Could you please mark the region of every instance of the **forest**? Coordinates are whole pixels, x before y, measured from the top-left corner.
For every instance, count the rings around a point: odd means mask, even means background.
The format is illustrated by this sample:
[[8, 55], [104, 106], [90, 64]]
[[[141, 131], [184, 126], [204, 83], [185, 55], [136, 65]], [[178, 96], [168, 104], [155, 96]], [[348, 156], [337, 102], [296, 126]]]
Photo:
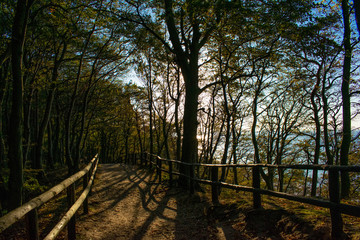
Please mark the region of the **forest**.
[[[69, 175], [77, 171], [98, 152], [102, 163], [117, 163], [135, 153], [148, 153], [189, 163], [234, 163], [359, 165], [360, 149], [360, 99], [359, 80], [360, 0], [310, 0], [103, 0], [99, 1], [85, 0], [2, 0], [0, 4], [0, 176], [1, 215], [27, 201], [29, 191], [41, 191], [40, 178], [55, 169], [66, 168]], [[318, 170], [298, 171], [283, 171], [271, 168], [260, 171], [266, 189], [315, 197], [327, 197], [327, 173]], [[360, 175], [341, 172], [341, 198], [359, 200]], [[249, 176], [246, 172], [241, 175], [233, 174], [233, 182], [237, 184]], [[224, 167], [219, 179], [224, 179], [231, 171]], [[179, 185], [187, 186], [187, 180], [179, 177]], [[181, 173], [186, 174], [188, 169], [180, 168]]]

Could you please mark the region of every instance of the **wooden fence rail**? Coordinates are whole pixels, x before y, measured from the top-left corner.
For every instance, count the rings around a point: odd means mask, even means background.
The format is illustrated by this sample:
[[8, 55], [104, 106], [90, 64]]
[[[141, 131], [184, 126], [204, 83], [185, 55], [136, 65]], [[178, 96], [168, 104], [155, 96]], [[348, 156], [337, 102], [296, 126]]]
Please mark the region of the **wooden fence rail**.
[[[39, 240], [38, 216], [37, 209], [42, 205], [52, 199], [66, 189], [68, 198], [69, 210], [61, 220], [45, 238], [47, 240], [54, 239], [67, 224], [68, 228], [68, 239], [72, 240], [76, 238], [75, 233], [75, 214], [83, 202], [84, 209], [84, 213], [88, 213], [88, 195], [94, 180], [99, 159], [97, 154], [84, 169], [74, 174], [46, 192], [42, 194], [10, 212], [4, 216], [0, 218], [0, 233], [25, 216], [27, 220], [27, 225], [28, 239], [33, 240]], [[75, 182], [82, 178], [83, 178], [83, 192], [75, 203]], [[91, 174], [89, 180], [89, 172]]]
[[[261, 208], [261, 195], [267, 195], [308, 204], [330, 209], [332, 228], [332, 239], [342, 239], [343, 226], [341, 213], [353, 216], [360, 217], [360, 206], [345, 204], [340, 203], [340, 195], [339, 172], [360, 172], [360, 166], [316, 165], [282, 165], [260, 164], [213, 164], [191, 163], [187, 163], [175, 160], [171, 160], [162, 158], [153, 154], [145, 153], [137, 154], [137, 159], [140, 159], [140, 164], [151, 167], [155, 166], [157, 170], [157, 176], [161, 182], [161, 172], [165, 172], [169, 174], [170, 186], [172, 183], [173, 175], [183, 176], [189, 179], [189, 189], [190, 193], [194, 193], [194, 182], [211, 185], [212, 197], [213, 204], [219, 203], [219, 187], [249, 192], [253, 192], [253, 207], [256, 209]], [[261, 178], [260, 173], [262, 168], [317, 170], [329, 171], [329, 200], [316, 198], [299, 196], [270, 190], [261, 189]], [[232, 184], [220, 181], [218, 176], [219, 168], [252, 168], [252, 187]], [[194, 167], [205, 167], [210, 168], [210, 179], [200, 179], [194, 176]], [[189, 168], [190, 177], [174, 171], [174, 165], [178, 166], [182, 165]], [[162, 167], [162, 162], [168, 163], [168, 170]], [[136, 159], [133, 163], [137, 163]]]

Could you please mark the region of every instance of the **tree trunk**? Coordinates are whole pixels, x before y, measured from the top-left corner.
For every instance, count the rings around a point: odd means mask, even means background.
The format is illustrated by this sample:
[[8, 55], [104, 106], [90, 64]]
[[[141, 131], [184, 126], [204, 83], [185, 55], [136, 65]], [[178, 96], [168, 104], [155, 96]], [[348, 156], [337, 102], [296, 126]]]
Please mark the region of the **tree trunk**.
[[178, 162], [181, 158], [181, 128], [179, 118], [179, 114], [180, 96], [180, 81], [179, 70], [177, 70], [177, 98], [175, 101], [175, 126], [177, 135], [176, 142], [176, 160], [178, 160]]
[[326, 76], [324, 76], [322, 81], [322, 92], [321, 97], [322, 95], [323, 109], [323, 128], [324, 142], [325, 150], [327, 158], [327, 164], [329, 165], [333, 165], [334, 163], [334, 158], [332, 153], [331, 153], [329, 136], [328, 129], [328, 100], [326, 94]]
[[[227, 162], [228, 151], [230, 143], [230, 139], [231, 131], [230, 132], [231, 124], [231, 115], [228, 106], [228, 104], [226, 92], [225, 85], [223, 85], [223, 91], [225, 103], [224, 102], [226, 114], [226, 130], [225, 141], [224, 150], [221, 161], [222, 164], [226, 164]], [[226, 168], [222, 166], [220, 181], [224, 181], [225, 180], [225, 176]]]
[[3, 130], [3, 104], [5, 95], [5, 91], [7, 90], [8, 83], [9, 81], [7, 79], [8, 73], [10, 69], [10, 61], [5, 62], [0, 69], [0, 169], [5, 166], [5, 157], [6, 159], [5, 152], [5, 146]]
[[88, 47], [90, 40], [91, 37], [95, 30], [95, 23], [92, 28], [88, 34], [83, 46], [82, 52], [80, 56], [79, 62], [76, 79], [74, 88], [70, 101], [70, 106], [66, 116], [65, 123], [65, 151], [66, 161], [68, 166], [68, 170], [69, 174], [72, 174], [78, 171], [79, 171], [79, 163], [77, 158], [73, 159], [72, 154], [70, 143], [72, 142], [70, 139], [70, 129], [71, 123], [72, 113], [75, 103], [77, 93], [81, 76], [81, 72], [82, 70], [84, 57]]
[[149, 111], [149, 119], [150, 141], [150, 153], [151, 155], [154, 154], [154, 146], [153, 139], [154, 141], [153, 124], [153, 98], [152, 79], [152, 66], [151, 57], [149, 53], [148, 60], [149, 67], [148, 82], [148, 89]]
[[[317, 95], [317, 92], [320, 86], [320, 77], [321, 67], [319, 67], [319, 68], [316, 75], [316, 83], [311, 93], [311, 102], [314, 114], [315, 128], [315, 142], [314, 157], [313, 164], [317, 164], [319, 163], [320, 149], [320, 139], [321, 133], [319, 116], [319, 112], [317, 104], [315, 99]], [[317, 185], [318, 177], [318, 171], [314, 169], [315, 170], [312, 170], [313, 174], [312, 178], [311, 195], [312, 197], [316, 196]]]
[[54, 128], [55, 128], [53, 132], [53, 151], [52, 155], [53, 157], [54, 163], [60, 163], [62, 167], [63, 164], [63, 160], [61, 156], [60, 158], [60, 149], [59, 145], [60, 135], [60, 121], [59, 112], [60, 112], [59, 108], [59, 104], [57, 102], [56, 107], [56, 114], [54, 122]]
[[253, 123], [252, 121], [251, 133], [252, 141], [254, 149], [254, 163], [260, 163], [259, 149], [256, 134], [257, 116], [257, 111], [258, 97], [260, 93], [261, 89], [262, 82], [260, 80], [257, 85], [257, 87], [255, 91], [255, 94], [253, 102], [252, 111]]
[[[198, 99], [199, 93], [197, 69], [197, 60], [196, 62], [196, 66], [193, 66], [193, 72], [183, 72], [184, 77], [185, 81], [185, 87], [186, 91], [185, 98], [184, 117], [183, 124], [183, 133], [182, 150], [182, 154], [181, 161], [188, 163], [195, 163], [197, 160], [198, 143], [197, 142], [197, 119]], [[187, 178], [180, 176], [179, 179], [179, 184], [182, 186], [187, 187], [189, 183]], [[185, 174], [187, 177], [190, 174], [189, 169], [183, 165], [180, 165], [180, 173]]]
[[31, 140], [30, 122], [31, 118], [31, 112], [32, 100], [35, 90], [33, 87], [30, 87], [28, 95], [24, 103], [24, 119], [23, 126], [24, 130], [23, 135], [23, 163], [25, 164], [28, 159], [28, 155], [30, 150]]
[[167, 116], [166, 99], [166, 93], [165, 91], [163, 98], [163, 104], [164, 116], [162, 120], [162, 129], [164, 141], [165, 152], [167, 160], [168, 159], [170, 159], [170, 154], [168, 141], [169, 127], [168, 129], [166, 128], [167, 120]]
[[48, 94], [48, 96], [46, 102], [46, 106], [43, 118], [38, 131], [35, 152], [36, 159], [35, 160], [35, 169], [42, 169], [43, 167], [42, 155], [43, 151], [42, 152], [43, 141], [46, 129], [50, 118], [51, 110], [55, 93], [55, 86], [52, 86]]
[[[351, 140], [351, 107], [349, 87], [350, 85], [351, 58], [352, 52], [350, 39], [351, 35], [350, 26], [350, 16], [349, 9], [348, 0], [342, 0], [342, 6], [344, 26], [344, 47], [345, 53], [343, 67], [342, 89], [341, 87], [342, 94], [343, 106], [342, 108], [343, 112], [343, 134], [340, 153], [340, 165], [348, 165], [348, 158]], [[350, 184], [349, 173], [342, 171], [341, 174], [341, 197], [344, 198], [348, 197], [350, 192]]]
[[55, 54], [54, 59], [54, 64], [52, 72], [50, 89], [49, 90], [48, 96], [46, 101], [46, 105], [42, 121], [40, 127], [38, 131], [36, 143], [35, 166], [36, 169], [42, 169], [42, 163], [43, 165], [42, 156], [43, 150], [42, 150], [44, 135], [50, 119], [52, 107], [55, 95], [56, 89], [56, 83], [58, 76], [58, 72], [65, 55], [67, 47], [67, 43], [63, 43], [63, 47], [59, 58], [58, 60], [58, 52]]
[[[78, 164], [79, 164], [81, 155], [81, 144], [82, 142], [85, 129], [86, 112], [87, 110], [88, 103], [88, 99], [90, 92], [91, 84], [90, 82], [87, 90], [86, 90], [83, 101], [82, 111], [80, 123], [80, 129], [78, 138], [76, 142], [75, 153], [74, 162]], [[91, 79], [91, 76], [90, 77]]]
[[23, 50], [25, 41], [25, 37], [27, 25], [28, 13], [31, 3], [26, 0], [18, 0], [16, 8], [12, 32], [12, 38], [11, 42], [12, 48], [12, 72], [13, 78], [12, 103], [10, 119], [9, 133], [9, 137], [8, 141], [9, 145], [9, 166], [10, 170], [9, 181], [9, 194], [8, 201], [10, 210], [22, 205], [23, 170], [22, 147], [22, 131], [23, 109], [23, 79], [22, 70]]
[[[29, 119], [30, 123], [29, 127], [31, 131], [30, 132], [29, 140], [28, 141], [31, 146], [36, 142], [38, 131], [39, 133], [39, 94], [38, 90], [34, 90], [34, 103], [32, 108], [30, 108], [30, 114], [31, 118]], [[31, 163], [31, 168], [35, 168], [36, 156], [36, 149], [33, 147], [29, 147], [29, 152]]]
[[53, 150], [52, 133], [52, 126], [50, 121], [47, 128], [48, 132], [48, 154], [46, 163], [46, 167], [50, 169], [54, 169], [54, 165]]
[[[200, 22], [195, 14], [190, 13], [192, 36], [185, 40], [186, 50], [183, 49], [173, 12], [173, 0], [165, 0], [165, 21], [168, 31], [170, 40], [173, 48], [170, 50], [175, 54], [177, 63], [181, 70], [185, 85], [185, 100], [183, 124], [183, 130], [182, 151], [181, 162], [196, 163], [198, 156], [197, 127], [198, 98], [201, 91], [198, 84], [199, 78], [199, 68], [198, 61], [200, 50], [208, 40], [210, 34], [213, 29], [211, 28], [201, 33], [200, 28]], [[179, 185], [186, 187], [189, 185], [189, 179], [179, 175]], [[189, 176], [190, 170], [188, 167], [181, 165], [180, 169], [180, 173]], [[170, 45], [164, 44], [169, 49], [170, 49]], [[185, 31], [183, 28], [179, 31]]]

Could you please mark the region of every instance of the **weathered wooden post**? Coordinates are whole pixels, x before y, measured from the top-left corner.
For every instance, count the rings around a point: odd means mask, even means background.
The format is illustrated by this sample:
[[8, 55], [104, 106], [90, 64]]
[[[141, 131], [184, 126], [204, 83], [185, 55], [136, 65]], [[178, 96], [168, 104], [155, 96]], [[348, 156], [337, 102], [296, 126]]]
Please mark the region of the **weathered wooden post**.
[[219, 194], [218, 181], [218, 167], [211, 167], [211, 177], [212, 185], [211, 183], [212, 195], [212, 200], [213, 204], [218, 204], [219, 202], [219, 197], [218, 199]]
[[339, 171], [335, 169], [329, 169], [329, 195], [330, 201], [334, 204], [330, 207], [330, 211], [332, 227], [331, 235], [332, 239], [343, 239], [343, 223], [341, 213], [337, 204], [341, 203], [340, 202], [340, 194], [339, 175]]
[[[68, 231], [68, 239], [71, 240], [75, 240], [76, 238], [76, 230], [75, 225], [76, 223], [75, 214], [70, 220], [67, 227]], [[68, 208], [69, 209], [71, 208], [75, 201], [75, 183], [73, 183], [67, 188], [67, 192]]]
[[[87, 172], [83, 177], [83, 189], [84, 191], [87, 187], [89, 179], [89, 172]], [[83, 208], [84, 214], [88, 214], [88, 196], [87, 196], [84, 201], [83, 204]]]
[[189, 188], [190, 194], [194, 194], [195, 191], [194, 186], [194, 165], [191, 163], [192, 164], [188, 165], [189, 169], [189, 175], [190, 173], [189, 179], [190, 177], [189, 181], [190, 180]]
[[39, 235], [38, 218], [38, 213], [36, 208], [32, 210], [26, 215], [27, 230], [28, 238], [30, 240], [39, 240]]
[[170, 187], [172, 187], [173, 177], [173, 165], [171, 160], [168, 161], [169, 167], [169, 183]]
[[261, 196], [260, 192], [257, 191], [255, 191], [260, 189], [260, 166], [257, 166], [257, 165], [253, 167], [253, 187], [255, 190], [253, 193], [253, 205], [254, 209], [258, 209], [261, 208]]
[[[92, 174], [95, 168], [96, 164], [95, 165], [96, 161], [91, 165], [91, 169], [90, 167], [88, 174], [87, 179], [90, 180]], [[91, 187], [89, 192], [89, 196], [93, 195], [92, 194], [92, 187]], [[92, 185], [93, 187], [95, 184], [95, 174], [94, 177]], [[100, 161], [100, 159], [96, 160], [99, 161]]]

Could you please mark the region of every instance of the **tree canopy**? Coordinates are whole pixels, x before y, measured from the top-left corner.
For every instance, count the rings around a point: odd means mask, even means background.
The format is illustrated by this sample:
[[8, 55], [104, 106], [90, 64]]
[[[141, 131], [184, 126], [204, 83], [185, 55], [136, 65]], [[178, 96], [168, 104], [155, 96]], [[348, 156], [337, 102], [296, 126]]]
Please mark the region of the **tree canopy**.
[[[24, 169], [32, 168], [41, 171], [66, 166], [70, 174], [78, 171], [82, 163], [99, 151], [102, 162], [117, 162], [130, 158], [131, 154], [147, 152], [189, 163], [202, 162], [206, 163], [331, 164], [341, 165], [358, 164], [356, 156], [359, 145], [359, 60], [358, 1], [265, 0], [261, 1], [193, 0], [138, 0], [94, 1], [20, 0], [0, 2], [0, 88], [0, 181], [2, 190], [11, 196], [11, 201], [2, 200], [2, 208], [11, 209], [21, 204], [23, 195]], [[300, 193], [304, 195], [321, 196], [325, 194], [319, 187], [329, 177], [316, 171], [300, 173], [272, 169], [260, 171], [267, 189]], [[359, 179], [344, 172], [341, 177], [342, 197], [354, 196]], [[179, 185], [189, 185], [187, 178], [179, 177]], [[235, 183], [246, 177], [235, 173], [233, 178]], [[178, 170], [183, 174], [188, 174], [190, 170], [184, 166]], [[221, 179], [230, 173], [230, 169], [223, 168]]]

